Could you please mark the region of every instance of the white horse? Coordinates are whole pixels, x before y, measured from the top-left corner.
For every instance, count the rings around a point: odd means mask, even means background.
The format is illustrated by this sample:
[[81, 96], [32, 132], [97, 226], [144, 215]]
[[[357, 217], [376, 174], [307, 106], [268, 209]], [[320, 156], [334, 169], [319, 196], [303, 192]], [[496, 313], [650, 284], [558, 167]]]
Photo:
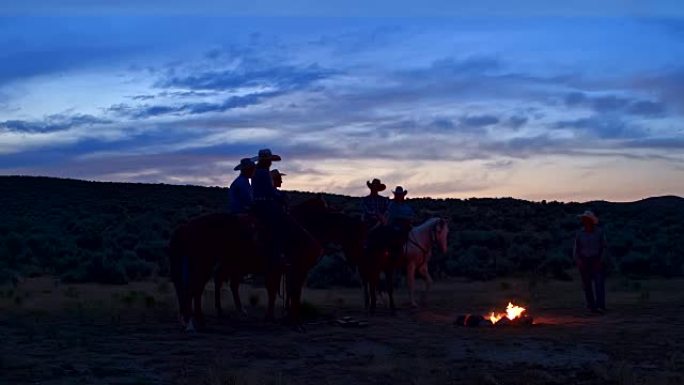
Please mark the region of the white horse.
[[425, 281], [425, 290], [424, 295], [426, 299], [433, 282], [428, 270], [428, 266], [432, 253], [433, 246], [436, 244], [444, 254], [447, 250], [448, 222], [446, 219], [434, 217], [428, 220], [424, 223], [415, 227], [410, 231], [407, 243], [404, 248], [407, 264], [407, 279], [411, 306], [418, 307], [414, 297], [415, 275], [417, 271]]

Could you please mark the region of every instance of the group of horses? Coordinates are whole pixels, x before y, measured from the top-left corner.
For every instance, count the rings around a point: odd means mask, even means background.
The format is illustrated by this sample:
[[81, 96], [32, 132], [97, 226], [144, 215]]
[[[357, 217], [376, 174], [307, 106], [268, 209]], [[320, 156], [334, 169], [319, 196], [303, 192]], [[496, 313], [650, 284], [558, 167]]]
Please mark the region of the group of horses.
[[301, 294], [309, 272], [316, 264], [329, 246], [337, 247], [343, 252], [350, 267], [357, 269], [362, 282], [365, 308], [372, 313], [376, 310], [378, 285], [381, 273], [385, 274], [390, 310], [395, 311], [393, 292], [395, 270], [406, 268], [411, 303], [415, 306], [414, 289], [415, 276], [418, 272], [425, 280], [427, 293], [432, 282], [428, 269], [428, 264], [434, 245], [446, 253], [448, 229], [447, 220], [437, 217], [429, 219], [421, 225], [413, 228], [399, 258], [392, 258], [390, 254], [390, 240], [385, 237], [383, 227], [368, 230], [360, 218], [331, 209], [322, 197], [318, 196], [292, 207], [286, 221], [284, 251], [288, 264], [268, 264], [268, 250], [258, 223], [251, 217], [222, 213], [208, 214], [192, 219], [175, 229], [171, 237], [169, 248], [171, 276], [177, 294], [181, 322], [188, 331], [203, 326], [202, 297], [206, 284], [213, 278], [215, 285], [215, 304], [218, 315], [222, 313], [220, 295], [222, 283], [229, 280], [236, 311], [244, 312], [238, 289], [244, 277], [250, 274], [263, 274], [268, 295], [267, 319], [275, 320], [275, 304], [283, 275], [285, 278], [285, 289], [288, 321], [300, 326]]

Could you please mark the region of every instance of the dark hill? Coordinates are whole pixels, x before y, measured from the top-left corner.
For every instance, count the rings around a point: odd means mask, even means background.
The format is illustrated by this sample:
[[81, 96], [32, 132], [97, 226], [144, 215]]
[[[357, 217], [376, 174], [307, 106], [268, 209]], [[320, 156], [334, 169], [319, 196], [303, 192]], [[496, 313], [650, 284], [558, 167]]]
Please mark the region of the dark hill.
[[[178, 224], [194, 216], [227, 209], [228, 195], [225, 188], [155, 184], [109, 183], [39, 177], [1, 176], [0, 184], [0, 280], [15, 276], [55, 274], [69, 281], [93, 281], [119, 283], [168, 273], [165, 247], [171, 232]], [[684, 198], [667, 196], [626, 203], [616, 203], [601, 201], [584, 203], [532, 202], [510, 198], [494, 199], [416, 199], [411, 201], [422, 220], [435, 215], [450, 217], [450, 251], [445, 255], [436, 255], [432, 266], [438, 273], [483, 278], [533, 270], [560, 276], [569, 267], [573, 235], [578, 227], [576, 215], [586, 209], [594, 210], [600, 218], [609, 240], [611, 257], [617, 267], [625, 274], [679, 276], [683, 274], [684, 254]], [[312, 284], [345, 283], [352, 278], [337, 271], [345, 267], [331, 258], [325, 260], [312, 275]], [[358, 198], [325, 194], [331, 205], [352, 213], [357, 212]], [[310, 197], [310, 193], [290, 192], [291, 201], [295, 203]]]

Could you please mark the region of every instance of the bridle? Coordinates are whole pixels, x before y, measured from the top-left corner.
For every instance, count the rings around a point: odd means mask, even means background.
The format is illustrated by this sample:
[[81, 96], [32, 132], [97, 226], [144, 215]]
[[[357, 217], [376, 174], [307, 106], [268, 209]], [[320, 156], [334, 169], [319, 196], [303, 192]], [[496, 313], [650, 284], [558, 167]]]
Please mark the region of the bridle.
[[[415, 240], [415, 238], [411, 236], [411, 233], [409, 233], [408, 241], [419, 249], [425, 258], [431, 250], [432, 246], [438, 241], [437, 238], [438, 228], [443, 229], [444, 223], [444, 219], [439, 219], [439, 221], [432, 227], [431, 232], [430, 244], [427, 248], [422, 246], [419, 242]], [[409, 253], [408, 252], [408, 244], [405, 249], [405, 254]]]

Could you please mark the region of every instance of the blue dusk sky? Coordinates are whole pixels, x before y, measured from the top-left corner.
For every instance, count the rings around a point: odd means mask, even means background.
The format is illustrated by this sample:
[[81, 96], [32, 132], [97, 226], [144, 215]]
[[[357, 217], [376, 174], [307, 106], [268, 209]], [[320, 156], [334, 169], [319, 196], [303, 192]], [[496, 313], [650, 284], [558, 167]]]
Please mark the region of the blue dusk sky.
[[634, 200], [653, 195], [684, 195], [684, 8], [680, 1], [488, 1], [328, 1], [150, 1], [20, 0], [0, 3], [0, 175], [43, 175], [95, 180], [228, 186], [234, 177], [233, 167], [242, 157], [254, 155], [259, 148], [270, 147], [285, 158], [277, 167], [287, 173], [284, 188], [361, 195], [366, 193], [365, 181], [378, 176], [391, 186], [404, 185], [412, 196], [455, 197], [514, 197], [537, 200]]

